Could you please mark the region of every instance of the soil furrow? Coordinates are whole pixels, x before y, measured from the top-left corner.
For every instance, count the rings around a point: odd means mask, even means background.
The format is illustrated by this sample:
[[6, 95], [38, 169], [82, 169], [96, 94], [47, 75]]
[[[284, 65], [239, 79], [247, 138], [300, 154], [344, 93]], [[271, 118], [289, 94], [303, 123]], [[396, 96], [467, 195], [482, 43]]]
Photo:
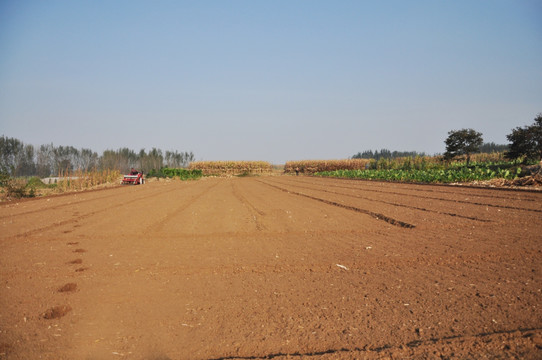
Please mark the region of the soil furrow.
[[[119, 193], [109, 193], [105, 196], [95, 197], [95, 193], [100, 193], [108, 191], [112, 191], [112, 192], [120, 190], [119, 188], [125, 188], [125, 186], [111, 188], [85, 191], [78, 193], [74, 196], [73, 194], [64, 194], [48, 196], [40, 199], [55, 200], [61, 199], [66, 201], [66, 197], [70, 196], [70, 200], [66, 203], [50, 205], [47, 209], [48, 211], [72, 207], [80, 203], [88, 204], [90, 202], [102, 202], [102, 203], [108, 199], [118, 198]], [[4, 215], [0, 216], [0, 220], [8, 217], [27, 215], [43, 212], [44, 209], [40, 208], [41, 209], [19, 212], [14, 214]], [[143, 197], [138, 198], [135, 200], [142, 200], [149, 197], [155, 196], [159, 194], [163, 194], [164, 190], [158, 190], [153, 194], [149, 194]], [[90, 198], [89, 194], [93, 194], [93, 198]], [[174, 190], [167, 190], [166, 193]], [[28, 201], [28, 199], [24, 202]]]
[[490, 220], [469, 216], [462, 215], [460, 214], [447, 212], [428, 209], [410, 205], [403, 204], [396, 202], [392, 202], [376, 199], [371, 198], [364, 196], [355, 195], [331, 191], [330, 190], [320, 189], [312, 187], [300, 186], [292, 184], [298, 188], [317, 191], [338, 195], [352, 197], [384, 204], [394, 206], [404, 207], [410, 209], [416, 210], [443, 215], [461, 218], [481, 222], [490, 222]]
[[[334, 355], [333, 358], [339, 357], [340, 358], [367, 358], [371, 359], [383, 356], [387, 357], [391, 355], [395, 357], [402, 356], [410, 357], [414, 355], [417, 348], [430, 347], [448, 347], [459, 348], [467, 343], [475, 343], [482, 344], [488, 347], [505, 348], [509, 349], [513, 346], [521, 342], [527, 342], [532, 347], [536, 347], [537, 340], [533, 341], [529, 338], [536, 336], [542, 336], [542, 328], [534, 328], [532, 329], [519, 329], [493, 332], [489, 333], [481, 333], [473, 335], [461, 335], [439, 338], [434, 338], [421, 340], [417, 340], [402, 344], [391, 344], [375, 347], [366, 346], [349, 348], [345, 347], [333, 349], [309, 351], [295, 351], [286, 353], [280, 352], [263, 355], [229, 356], [211, 358], [206, 360], [252, 360], [286, 358], [288, 359], [295, 358], [322, 358], [326, 355]], [[528, 348], [524, 350], [532, 355], [536, 356], [537, 351]], [[489, 354], [493, 353], [490, 349]]]
[[[389, 182], [374, 180], [336, 178], [314, 177], [305, 177], [308, 179], [312, 178], [321, 179], [339, 180], [345, 183], [352, 183], [352, 186], [343, 186], [332, 184], [330, 185], [334, 187], [340, 187], [350, 189], [362, 189], [362, 187], [372, 188], [377, 187], [382, 187], [382, 184], [388, 184], [405, 190], [426, 193], [437, 193], [442, 194], [457, 195], [457, 191], [446, 191], [449, 189], [459, 190], [466, 194], [471, 194], [477, 197], [493, 199], [513, 200], [518, 200], [524, 202], [537, 202], [536, 196], [542, 194], [541, 190], [533, 190], [506, 188], [488, 187], [461, 185], [426, 183]], [[502, 193], [511, 193], [517, 196], [503, 196]], [[490, 191], [492, 194], [482, 194]], [[301, 183], [306, 181], [299, 180]], [[310, 183], [315, 184], [312, 182], [305, 182]]]
[[[51, 230], [56, 228], [60, 228], [66, 225], [72, 224], [99, 214], [109, 212], [109, 211], [125, 207], [127, 205], [123, 203], [115, 202], [115, 205], [107, 206], [103, 206], [98, 210], [93, 211], [82, 214], [63, 221], [55, 222], [49, 225], [40, 227], [17, 234], [12, 235], [16, 237], [25, 237]], [[176, 189], [171, 189], [167, 191], [157, 192], [150, 194], [140, 195], [129, 200], [132, 202], [137, 202], [156, 197], [158, 194], [162, 196]], [[54, 209], [48, 208], [47, 211], [56, 210], [65, 207], [72, 207], [78, 204], [76, 202], [71, 204], [67, 204], [56, 207]], [[28, 216], [27, 212], [22, 214], [15, 215], [19, 217]], [[95, 200], [95, 199], [84, 200], [86, 204]]]
[[406, 193], [402, 193], [394, 191], [384, 191], [372, 189], [363, 189], [363, 191], [369, 192], [382, 193], [400, 196], [420, 198], [431, 200], [435, 200], [439, 201], [456, 203], [490, 207], [515, 210], [526, 211], [531, 212], [542, 213], [542, 209], [534, 209], [522, 207], [504, 205], [489, 203], [485, 203], [470, 201], [455, 199], [449, 199], [437, 197], [427, 196], [423, 196], [418, 194], [414, 195]]
[[208, 186], [194, 196], [190, 197], [187, 201], [182, 201], [181, 205], [168, 212], [163, 218], [147, 228], [142, 232], [146, 234], [156, 232], [160, 232], [167, 223], [173, 219], [177, 217], [184, 211], [197, 201], [202, 197], [207, 194], [215, 187], [220, 183], [215, 183], [213, 184], [205, 184], [210, 186]]
[[414, 228], [415, 225], [404, 222], [379, 213], [364, 209], [335, 202], [316, 197], [301, 193], [292, 191], [266, 182], [262, 182], [272, 187], [287, 193], [305, 197], [314, 200], [322, 202], [326, 204], [335, 206], [354, 211], [368, 215], [378, 220], [381, 220], [394, 225], [404, 228]]

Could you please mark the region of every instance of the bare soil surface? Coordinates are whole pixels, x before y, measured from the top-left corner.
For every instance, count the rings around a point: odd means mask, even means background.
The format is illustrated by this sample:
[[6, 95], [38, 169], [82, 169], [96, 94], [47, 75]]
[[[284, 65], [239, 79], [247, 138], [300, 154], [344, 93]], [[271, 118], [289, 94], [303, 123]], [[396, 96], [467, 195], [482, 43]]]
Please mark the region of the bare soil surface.
[[351, 359], [412, 358], [419, 359], [542, 358], [542, 193], [283, 176], [248, 178], [209, 178], [188, 182], [159, 182], [3, 204], [0, 209], [0, 359]]

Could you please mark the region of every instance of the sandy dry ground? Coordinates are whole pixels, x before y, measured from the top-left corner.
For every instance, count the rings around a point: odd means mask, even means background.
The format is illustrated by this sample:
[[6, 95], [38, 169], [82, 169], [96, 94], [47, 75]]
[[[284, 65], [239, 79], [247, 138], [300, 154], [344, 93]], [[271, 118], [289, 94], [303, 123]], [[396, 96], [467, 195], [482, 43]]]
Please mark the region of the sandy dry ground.
[[0, 359], [248, 359], [513, 358], [542, 359], [542, 193], [282, 176], [253, 178], [205, 179], [189, 182], [170, 181], [38, 199], [0, 205]]

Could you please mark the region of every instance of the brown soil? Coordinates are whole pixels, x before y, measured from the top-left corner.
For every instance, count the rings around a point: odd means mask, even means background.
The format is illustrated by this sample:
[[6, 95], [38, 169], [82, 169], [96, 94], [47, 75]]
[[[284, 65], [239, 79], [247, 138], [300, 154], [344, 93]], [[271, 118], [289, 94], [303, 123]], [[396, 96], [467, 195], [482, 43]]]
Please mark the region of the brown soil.
[[[0, 359], [357, 359], [542, 358], [542, 193], [446, 186], [414, 185], [287, 176], [248, 178], [210, 178], [188, 182], [171, 181], [3, 204], [0, 208]], [[58, 291], [66, 283], [78, 291]], [[72, 255], [81, 248], [80, 261], [74, 262]], [[87, 267], [74, 270], [73, 264], [83, 262]]]

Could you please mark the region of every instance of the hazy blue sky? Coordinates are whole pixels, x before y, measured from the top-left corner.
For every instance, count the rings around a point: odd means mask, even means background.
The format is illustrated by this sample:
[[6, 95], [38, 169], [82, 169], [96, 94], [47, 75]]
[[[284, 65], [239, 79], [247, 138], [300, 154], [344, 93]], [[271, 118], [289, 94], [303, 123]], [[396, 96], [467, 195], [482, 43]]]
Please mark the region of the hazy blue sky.
[[382, 149], [442, 153], [448, 131], [467, 127], [482, 132], [486, 142], [507, 143], [505, 136], [515, 127], [531, 124], [537, 113], [542, 112], [542, 0], [321, 1], [178, 1], [38, 1], [0, 0], [0, 134], [36, 145], [49, 143], [89, 148], [98, 151], [121, 148], [193, 151], [198, 160], [266, 160], [277, 164], [288, 160], [345, 158], [365, 149]]

